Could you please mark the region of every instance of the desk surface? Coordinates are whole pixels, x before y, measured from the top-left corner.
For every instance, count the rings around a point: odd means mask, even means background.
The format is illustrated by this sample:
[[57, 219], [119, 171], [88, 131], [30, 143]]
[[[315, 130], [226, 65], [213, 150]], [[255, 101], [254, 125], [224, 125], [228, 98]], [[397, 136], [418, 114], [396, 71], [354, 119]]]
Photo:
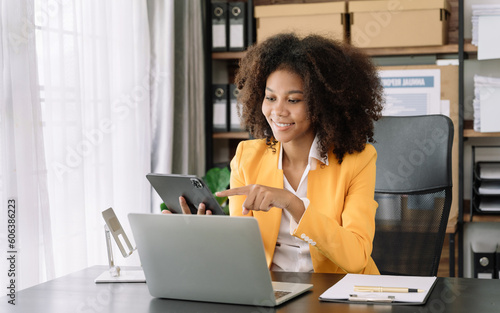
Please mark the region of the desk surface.
[[344, 276], [335, 274], [282, 273], [272, 272], [273, 280], [282, 281], [311, 283], [315, 286], [311, 291], [276, 308], [269, 308], [162, 299], [157, 299], [150, 296], [145, 283], [95, 284], [93, 280], [108, 268], [104, 266], [95, 266], [21, 291], [16, 294], [16, 306], [8, 303], [9, 298], [5, 296], [0, 298], [0, 312], [34, 312], [41, 313], [76, 312], [80, 313], [101, 312], [225, 312], [288, 312], [395, 312], [500, 312], [500, 280], [482, 280], [466, 278], [439, 278], [425, 306], [404, 306], [349, 304], [321, 302], [317, 299], [324, 291]]

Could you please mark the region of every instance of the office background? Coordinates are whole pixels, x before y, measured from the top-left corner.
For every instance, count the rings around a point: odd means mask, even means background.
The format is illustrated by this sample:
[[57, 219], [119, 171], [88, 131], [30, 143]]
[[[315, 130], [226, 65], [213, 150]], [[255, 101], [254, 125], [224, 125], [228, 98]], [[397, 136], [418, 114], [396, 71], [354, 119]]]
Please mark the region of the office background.
[[[13, 197], [18, 203], [16, 231], [19, 253], [18, 265], [21, 278], [18, 288], [24, 288], [92, 265], [106, 263], [103, 223], [99, 212], [111, 206], [115, 208], [120, 219], [126, 221], [127, 212], [159, 210], [159, 199], [155, 198], [145, 177], [148, 172], [192, 173], [201, 176], [205, 173], [205, 100], [204, 63], [206, 59], [203, 21], [208, 1], [196, 0], [122, 0], [92, 1], [27, 0], [17, 1], [1, 0], [2, 69], [1, 114], [2, 134], [0, 147], [2, 168], [0, 191], [3, 204]], [[500, 60], [480, 61], [470, 59], [465, 62], [464, 120], [472, 120], [473, 74], [500, 77]], [[463, 191], [464, 200], [471, 198], [471, 145], [500, 145], [500, 138], [471, 137], [464, 141]], [[464, 38], [471, 38], [471, 4], [496, 3], [494, 0], [464, 0]], [[0, 246], [5, 247], [8, 239], [7, 205], [2, 205], [0, 221]], [[499, 151], [481, 151], [480, 159], [499, 160]], [[137, 258], [125, 259], [117, 258], [123, 264], [137, 264]], [[214, 147], [226, 154], [230, 148], [224, 143]], [[3, 260], [2, 274], [9, 264]]]

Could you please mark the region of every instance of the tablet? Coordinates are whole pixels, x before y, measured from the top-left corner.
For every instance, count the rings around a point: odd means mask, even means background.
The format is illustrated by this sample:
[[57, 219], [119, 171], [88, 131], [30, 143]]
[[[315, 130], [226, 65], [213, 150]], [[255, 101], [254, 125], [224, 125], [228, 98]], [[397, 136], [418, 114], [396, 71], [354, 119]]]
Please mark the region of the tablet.
[[184, 196], [192, 214], [197, 214], [197, 209], [200, 203], [204, 203], [207, 210], [211, 210], [213, 215], [225, 215], [223, 210], [208, 187], [202, 179], [192, 175], [161, 174], [151, 173], [146, 175], [147, 178], [169, 210], [174, 213], [183, 213], [179, 203], [179, 197]]

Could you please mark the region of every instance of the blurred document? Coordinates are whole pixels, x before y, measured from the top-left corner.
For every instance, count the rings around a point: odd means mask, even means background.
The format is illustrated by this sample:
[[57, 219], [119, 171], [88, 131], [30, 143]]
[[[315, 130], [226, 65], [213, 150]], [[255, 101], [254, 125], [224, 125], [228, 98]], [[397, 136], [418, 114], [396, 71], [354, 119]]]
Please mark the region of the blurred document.
[[440, 97], [441, 89], [440, 69], [429, 69], [415, 70], [411, 70], [380, 70], [379, 73], [384, 89], [384, 93], [386, 102], [382, 114], [385, 116], [409, 116], [416, 115], [441, 114], [441, 101]]
[[498, 38], [498, 30], [500, 26], [500, 4], [471, 4], [472, 14], [471, 20], [472, 24], [472, 44], [478, 46], [478, 60], [491, 59], [495, 59], [500, 58], [500, 44]]
[[478, 21], [478, 60], [492, 59], [496, 59], [500, 58], [500, 41], [498, 35], [498, 31], [500, 28], [500, 15], [495, 15], [491, 16], [479, 16]]
[[500, 88], [496, 87], [498, 88], [486, 89], [484, 88], [480, 90], [480, 103], [481, 109], [480, 113], [481, 125], [481, 132], [500, 132], [500, 124], [498, 118], [500, 115]]
[[473, 99], [474, 115], [474, 130], [478, 132], [500, 132], [500, 123], [498, 123], [498, 116], [500, 116], [500, 78], [490, 77], [475, 75], [474, 78], [474, 90], [475, 98]]

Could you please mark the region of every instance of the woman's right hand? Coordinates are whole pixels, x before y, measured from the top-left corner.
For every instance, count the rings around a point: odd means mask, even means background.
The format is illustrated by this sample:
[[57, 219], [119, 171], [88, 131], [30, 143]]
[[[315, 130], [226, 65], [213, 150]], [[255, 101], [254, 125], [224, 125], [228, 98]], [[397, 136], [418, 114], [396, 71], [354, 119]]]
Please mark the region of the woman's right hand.
[[[184, 197], [180, 196], [182, 197], [179, 197], [179, 201], [182, 211], [183, 214], [191, 214], [191, 212], [187, 203]], [[197, 215], [212, 215], [212, 211], [210, 210], [206, 210], [205, 204], [204, 203], [200, 203], [198, 207]], [[172, 212], [167, 209], [160, 212], [163, 214], [172, 214]]]

